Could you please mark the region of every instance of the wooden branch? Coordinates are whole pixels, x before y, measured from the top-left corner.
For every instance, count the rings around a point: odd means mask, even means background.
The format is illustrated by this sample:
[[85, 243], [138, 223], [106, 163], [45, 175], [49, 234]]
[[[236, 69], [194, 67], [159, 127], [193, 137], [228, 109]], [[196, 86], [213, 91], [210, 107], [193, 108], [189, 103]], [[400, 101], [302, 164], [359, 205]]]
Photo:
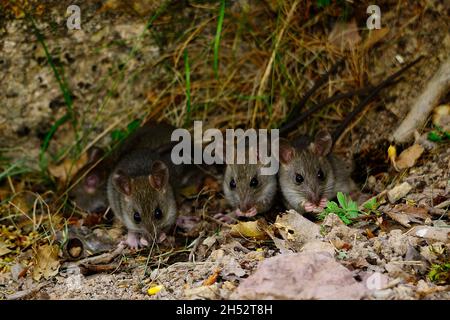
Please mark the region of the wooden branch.
[[407, 143], [413, 136], [414, 131], [424, 125], [430, 113], [442, 97], [447, 93], [450, 88], [450, 55], [440, 67], [431, 80], [430, 80], [425, 89], [417, 99], [406, 117], [392, 135], [392, 139], [396, 144]]

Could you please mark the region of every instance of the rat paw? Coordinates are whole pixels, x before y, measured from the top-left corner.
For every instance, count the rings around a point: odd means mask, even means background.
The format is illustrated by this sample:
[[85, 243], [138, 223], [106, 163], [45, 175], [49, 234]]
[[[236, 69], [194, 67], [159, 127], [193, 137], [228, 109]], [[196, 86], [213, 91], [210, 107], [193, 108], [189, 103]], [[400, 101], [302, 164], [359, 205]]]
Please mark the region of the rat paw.
[[326, 198], [322, 198], [320, 201], [320, 203], [318, 205], [310, 202], [308, 201], [304, 203], [304, 210], [307, 212], [318, 213], [322, 212], [324, 208], [325, 208], [327, 203], [327, 199]]
[[237, 220], [235, 218], [233, 214], [230, 214], [218, 213], [214, 215], [213, 218], [223, 223], [229, 224], [233, 224], [236, 223]]
[[188, 232], [194, 229], [201, 220], [200, 217], [194, 216], [179, 216], [176, 221], [176, 225], [182, 229]]
[[140, 248], [140, 244], [142, 239], [139, 239], [139, 235], [135, 233], [131, 232], [128, 232], [127, 237], [127, 239], [123, 241], [121, 241], [121, 244], [123, 244], [127, 245], [130, 249], [134, 250], [138, 250]]
[[159, 236], [158, 237], [157, 243], [161, 243], [168, 238], [167, 237], [167, 236], [165, 232], [161, 232]]

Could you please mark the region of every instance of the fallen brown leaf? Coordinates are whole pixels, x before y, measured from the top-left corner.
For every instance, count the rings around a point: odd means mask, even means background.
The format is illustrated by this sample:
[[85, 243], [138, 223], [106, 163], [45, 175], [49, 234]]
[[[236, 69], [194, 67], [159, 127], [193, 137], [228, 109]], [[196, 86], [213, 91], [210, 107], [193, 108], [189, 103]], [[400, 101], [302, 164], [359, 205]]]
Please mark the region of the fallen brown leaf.
[[446, 104], [448, 105], [441, 105], [435, 108], [433, 112], [433, 114], [432, 121], [435, 126], [439, 126], [440, 127], [445, 131], [450, 131], [450, 104]]
[[429, 214], [427, 209], [419, 207], [410, 206], [406, 204], [402, 204], [396, 206], [391, 210], [386, 213], [394, 220], [398, 222], [402, 225], [406, 227], [411, 227], [410, 222], [414, 222], [419, 223], [423, 220], [428, 219], [426, 218], [431, 218]]
[[86, 152], [76, 161], [66, 158], [62, 163], [58, 164], [52, 164], [48, 166], [49, 173], [55, 178], [59, 180], [62, 184], [66, 183], [69, 179], [71, 177], [85, 165], [88, 160], [88, 156]]
[[11, 252], [11, 251], [4, 242], [0, 241], [0, 257], [7, 254]]
[[403, 170], [404, 169], [413, 167], [417, 160], [422, 154], [424, 150], [424, 148], [419, 144], [414, 144], [414, 145], [403, 151], [400, 155], [396, 160], [395, 163], [395, 167], [397, 171]]
[[382, 29], [378, 29], [370, 30], [370, 32], [368, 36], [364, 42], [363, 46], [365, 50], [367, 50], [371, 48], [377, 43], [385, 37], [389, 32], [389, 28], [380, 28]]
[[58, 273], [60, 265], [58, 258], [58, 253], [59, 249], [57, 245], [51, 245], [41, 245], [43, 246], [38, 247], [34, 259], [34, 266], [32, 276], [35, 281], [39, 281], [42, 277], [48, 279], [54, 276]]

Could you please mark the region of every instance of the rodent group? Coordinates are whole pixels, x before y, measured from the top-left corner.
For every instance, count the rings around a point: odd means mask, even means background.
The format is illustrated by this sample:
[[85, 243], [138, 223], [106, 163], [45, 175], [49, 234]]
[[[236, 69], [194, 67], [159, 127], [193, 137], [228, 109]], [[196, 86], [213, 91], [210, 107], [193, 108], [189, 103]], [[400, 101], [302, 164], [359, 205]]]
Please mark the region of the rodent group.
[[[171, 144], [171, 135], [175, 127], [164, 123], [147, 122], [122, 142], [120, 146], [106, 157], [100, 148], [95, 147], [89, 150], [87, 163], [74, 177], [77, 182], [69, 192], [69, 196], [77, 207], [88, 212], [100, 212], [110, 208], [117, 219], [125, 225], [128, 231], [125, 243], [132, 248], [138, 248], [164, 239], [165, 232], [174, 226], [177, 216], [177, 202], [179, 198], [179, 190], [194, 177], [198, 178], [203, 174], [193, 165], [174, 165], [170, 158], [170, 148], [163, 147]], [[338, 191], [348, 193], [355, 186], [350, 177], [351, 167], [331, 152], [332, 142], [330, 134], [326, 131], [319, 131], [311, 142], [305, 142], [301, 139], [293, 140], [279, 139], [279, 170], [277, 175], [261, 175], [262, 163], [252, 164], [226, 164], [223, 179], [223, 189], [225, 198], [232, 209], [232, 214], [241, 217], [250, 217], [267, 212], [272, 208], [278, 195], [282, 195], [284, 206], [294, 209], [301, 214], [308, 212], [319, 213], [325, 206], [327, 201], [335, 197]]]

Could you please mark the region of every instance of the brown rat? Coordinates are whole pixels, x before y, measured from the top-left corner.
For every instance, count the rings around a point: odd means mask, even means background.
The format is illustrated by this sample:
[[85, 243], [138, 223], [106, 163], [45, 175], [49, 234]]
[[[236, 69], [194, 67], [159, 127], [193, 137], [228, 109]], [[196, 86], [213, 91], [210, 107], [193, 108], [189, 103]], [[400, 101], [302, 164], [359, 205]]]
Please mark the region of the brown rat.
[[259, 213], [267, 212], [272, 206], [277, 192], [277, 181], [276, 174], [268, 175], [261, 174], [261, 170], [266, 166], [260, 160], [258, 152], [255, 148], [250, 147], [246, 143], [246, 160], [250, 159], [250, 154], [253, 153], [258, 163], [252, 164], [248, 161], [244, 164], [227, 164], [225, 170], [223, 184], [223, 188], [226, 200], [233, 209], [236, 216], [241, 217], [252, 217]]
[[105, 157], [105, 153], [104, 150], [98, 147], [93, 147], [88, 150], [88, 161], [74, 176], [72, 180], [76, 183], [69, 192], [69, 196], [73, 203], [79, 208], [85, 211], [93, 213], [102, 213], [106, 211], [108, 207], [108, 204], [106, 192], [106, 184], [112, 165], [112, 157]]
[[146, 245], [148, 241], [155, 242], [175, 223], [177, 214], [175, 193], [172, 187], [176, 182], [176, 169], [167, 162], [155, 156], [151, 149], [136, 149], [124, 156], [115, 167], [108, 180], [107, 193], [110, 206], [114, 213], [128, 229], [128, 235], [126, 243], [133, 248], [137, 248], [141, 245]]
[[277, 182], [276, 175], [261, 175], [262, 164], [230, 164], [226, 166], [223, 186], [225, 197], [228, 202], [236, 212], [236, 216], [252, 217], [259, 213], [263, 213], [269, 210], [273, 204], [277, 189]]
[[69, 192], [69, 196], [74, 204], [79, 208], [87, 212], [98, 213], [104, 212], [109, 207], [107, 196], [106, 188], [109, 175], [120, 158], [134, 149], [143, 148], [156, 149], [162, 145], [170, 143], [171, 133], [176, 128], [166, 123], [149, 121], [145, 123], [128, 137], [112, 152], [108, 156], [100, 147], [93, 147], [88, 150], [88, 159], [87, 164], [80, 169], [75, 175], [73, 179], [76, 184]]
[[285, 202], [288, 207], [294, 209], [300, 213], [309, 212], [321, 212], [326, 205], [327, 201], [335, 197], [338, 192], [349, 193], [354, 185], [350, 177], [352, 167], [331, 153], [332, 145], [332, 140], [331, 136], [328, 132], [323, 130], [318, 132], [313, 142], [308, 146], [301, 146], [284, 139], [280, 140], [280, 159], [279, 182], [280, 188]]

